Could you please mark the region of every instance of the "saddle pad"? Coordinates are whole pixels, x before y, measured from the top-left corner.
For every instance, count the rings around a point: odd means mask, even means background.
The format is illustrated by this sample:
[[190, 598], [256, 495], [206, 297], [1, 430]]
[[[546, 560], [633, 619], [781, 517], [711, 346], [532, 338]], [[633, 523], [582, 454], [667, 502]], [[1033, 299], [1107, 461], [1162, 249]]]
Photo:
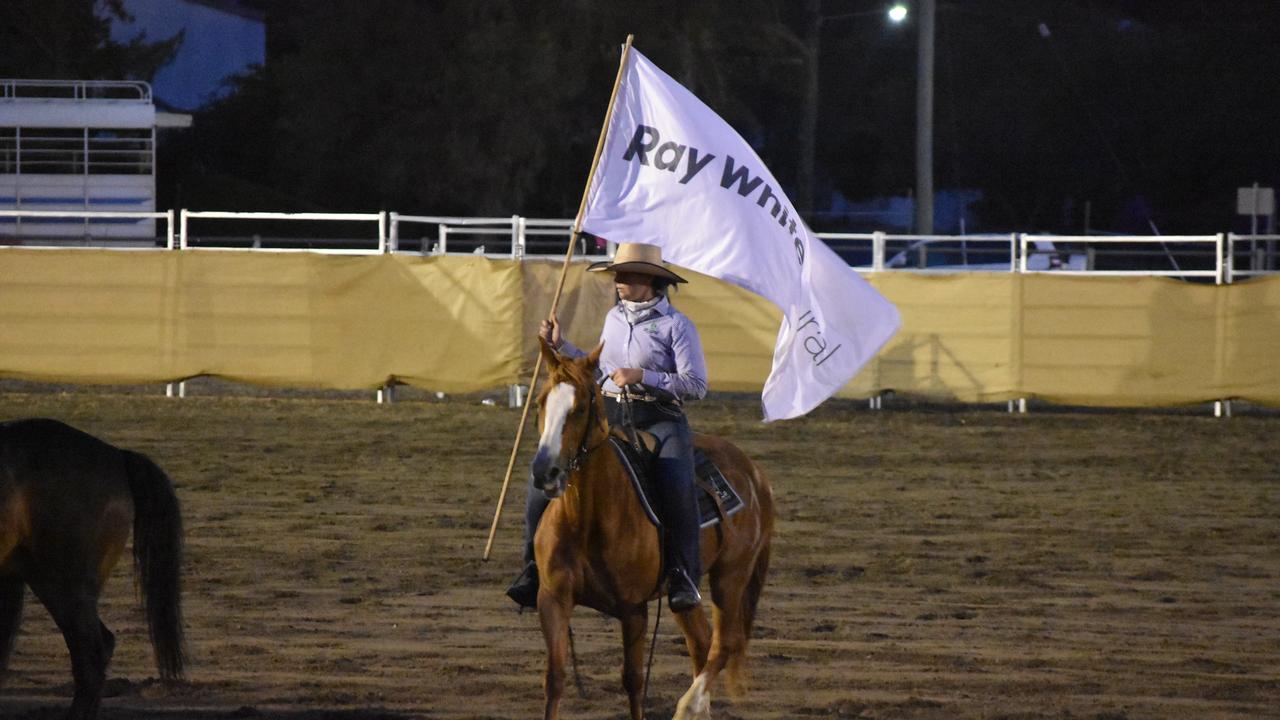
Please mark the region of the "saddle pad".
[[[696, 476], [704, 482], [698, 483], [700, 491], [698, 495], [700, 513], [701, 527], [705, 528], [720, 522], [722, 510], [725, 518], [731, 516], [743, 508], [744, 503], [738, 494], [711, 459], [701, 449], [695, 449], [694, 458]], [[711, 497], [714, 491], [715, 497]], [[719, 504], [717, 509], [717, 499]]]
[[[739, 495], [710, 458], [699, 449], [695, 449], [694, 457], [695, 473], [702, 482], [697, 483], [701, 528], [707, 528], [721, 521], [721, 516], [716, 500], [727, 518], [743, 508], [744, 504]], [[662, 524], [655, 509], [656, 487], [649, 473], [653, 456], [641, 457], [627, 441], [617, 436], [611, 436], [609, 440], [630, 479], [648, 519], [657, 527], [661, 528]], [[708, 490], [714, 490], [716, 497], [712, 498]]]

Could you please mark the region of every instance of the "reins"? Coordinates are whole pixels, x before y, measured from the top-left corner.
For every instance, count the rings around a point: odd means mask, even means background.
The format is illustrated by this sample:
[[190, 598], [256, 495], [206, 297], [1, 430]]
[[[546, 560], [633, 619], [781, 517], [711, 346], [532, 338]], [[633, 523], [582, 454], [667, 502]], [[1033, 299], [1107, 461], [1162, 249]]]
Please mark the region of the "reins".
[[631, 443], [637, 454], [642, 454], [643, 450], [635, 425], [634, 418], [633, 403], [629, 386], [623, 386], [621, 395], [623, 402], [626, 429]]
[[650, 677], [656, 644], [658, 635], [658, 631], [663, 608], [661, 594], [659, 594], [658, 599], [657, 613], [654, 626], [646, 669], [644, 685], [644, 689], [641, 706], [647, 710], [647, 700], [650, 682]]

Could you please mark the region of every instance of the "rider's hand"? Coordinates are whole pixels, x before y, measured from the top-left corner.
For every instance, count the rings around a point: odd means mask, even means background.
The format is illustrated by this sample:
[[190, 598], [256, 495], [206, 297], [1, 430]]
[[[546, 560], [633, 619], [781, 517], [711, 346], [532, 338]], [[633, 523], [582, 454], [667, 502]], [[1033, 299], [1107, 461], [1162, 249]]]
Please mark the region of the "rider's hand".
[[644, 373], [643, 369], [631, 368], [617, 368], [610, 375], [610, 379], [620, 388], [625, 388], [626, 386], [639, 383], [643, 381]]
[[557, 350], [561, 346], [562, 338], [560, 326], [557, 318], [553, 316], [548, 320], [543, 320], [540, 325], [539, 332], [539, 336]]

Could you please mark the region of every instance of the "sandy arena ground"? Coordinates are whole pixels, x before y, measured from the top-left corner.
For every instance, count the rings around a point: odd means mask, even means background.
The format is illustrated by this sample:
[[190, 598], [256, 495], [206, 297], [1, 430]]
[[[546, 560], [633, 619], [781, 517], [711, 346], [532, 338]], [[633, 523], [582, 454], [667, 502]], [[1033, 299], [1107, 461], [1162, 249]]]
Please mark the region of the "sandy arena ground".
[[[862, 404], [832, 402], [802, 420], [764, 427], [751, 398], [714, 398], [692, 408], [694, 427], [734, 439], [763, 465], [773, 479], [780, 519], [771, 572], [751, 649], [752, 689], [741, 699], [715, 698], [718, 718], [1089, 718], [1280, 718], [1280, 418], [1046, 412], [1017, 417], [993, 410], [867, 411]], [[160, 396], [76, 393], [0, 393], [0, 417], [51, 416], [153, 457], [175, 479], [187, 523], [185, 610], [191, 662], [188, 683], [158, 684], [128, 562], [118, 567], [102, 604], [103, 617], [119, 638], [103, 718], [306, 720], [432, 718], [528, 718], [540, 715], [543, 645], [534, 614], [519, 615], [501, 592], [518, 568], [523, 463], [508, 501], [493, 562], [480, 559], [519, 412], [470, 398], [418, 399], [382, 407], [366, 399]], [[56, 718], [70, 701], [70, 673], [65, 647], [42, 606], [28, 596], [26, 620], [0, 694], [1, 718]], [[618, 630], [612, 622], [580, 608], [574, 624], [586, 697], [570, 691], [563, 709], [569, 718], [625, 718]], [[662, 621], [650, 696], [651, 718], [667, 719], [690, 679], [681, 643], [669, 616]]]

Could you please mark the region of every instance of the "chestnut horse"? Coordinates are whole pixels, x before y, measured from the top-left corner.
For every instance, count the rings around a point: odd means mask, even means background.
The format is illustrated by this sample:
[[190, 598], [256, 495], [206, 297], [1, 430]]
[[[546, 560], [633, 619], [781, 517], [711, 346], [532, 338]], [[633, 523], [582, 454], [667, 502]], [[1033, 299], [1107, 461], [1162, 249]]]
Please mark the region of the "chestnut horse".
[[[649, 602], [660, 596], [662, 560], [658, 532], [646, 516], [623, 467], [607, 439], [609, 432], [602, 396], [595, 380], [601, 346], [585, 358], [572, 359], [560, 356], [543, 341], [542, 350], [550, 378], [539, 397], [540, 444], [532, 464], [533, 484], [552, 498], [535, 536], [535, 554], [540, 581], [538, 612], [549, 656], [545, 680], [545, 719], [556, 718], [564, 686], [571, 612], [577, 604], [590, 607], [621, 620], [624, 646], [623, 683], [629, 697], [632, 720], [643, 719], [645, 637]], [[773, 500], [767, 478], [745, 454], [724, 439], [695, 434], [694, 444], [709, 455], [743, 500], [744, 508], [701, 533], [701, 557], [709, 577], [714, 623], [712, 630], [701, 606], [676, 615], [693, 664], [693, 683], [679, 702], [675, 718], [710, 718], [710, 692], [720, 672], [726, 669], [731, 690], [739, 690], [752, 623], [768, 569], [773, 521]]]
[[169, 477], [142, 454], [117, 448], [55, 420], [32, 419], [0, 424], [0, 671], [4, 670], [20, 623], [26, 584], [46, 607], [62, 633], [70, 653], [75, 689], [69, 720], [89, 720], [97, 716], [107, 668], [115, 646], [114, 636], [99, 619], [97, 604], [101, 590], [132, 532], [136, 582], [143, 594], [152, 645], [160, 675], [167, 680], [181, 676], [183, 668], [180, 586], [182, 531], [178, 503]]

